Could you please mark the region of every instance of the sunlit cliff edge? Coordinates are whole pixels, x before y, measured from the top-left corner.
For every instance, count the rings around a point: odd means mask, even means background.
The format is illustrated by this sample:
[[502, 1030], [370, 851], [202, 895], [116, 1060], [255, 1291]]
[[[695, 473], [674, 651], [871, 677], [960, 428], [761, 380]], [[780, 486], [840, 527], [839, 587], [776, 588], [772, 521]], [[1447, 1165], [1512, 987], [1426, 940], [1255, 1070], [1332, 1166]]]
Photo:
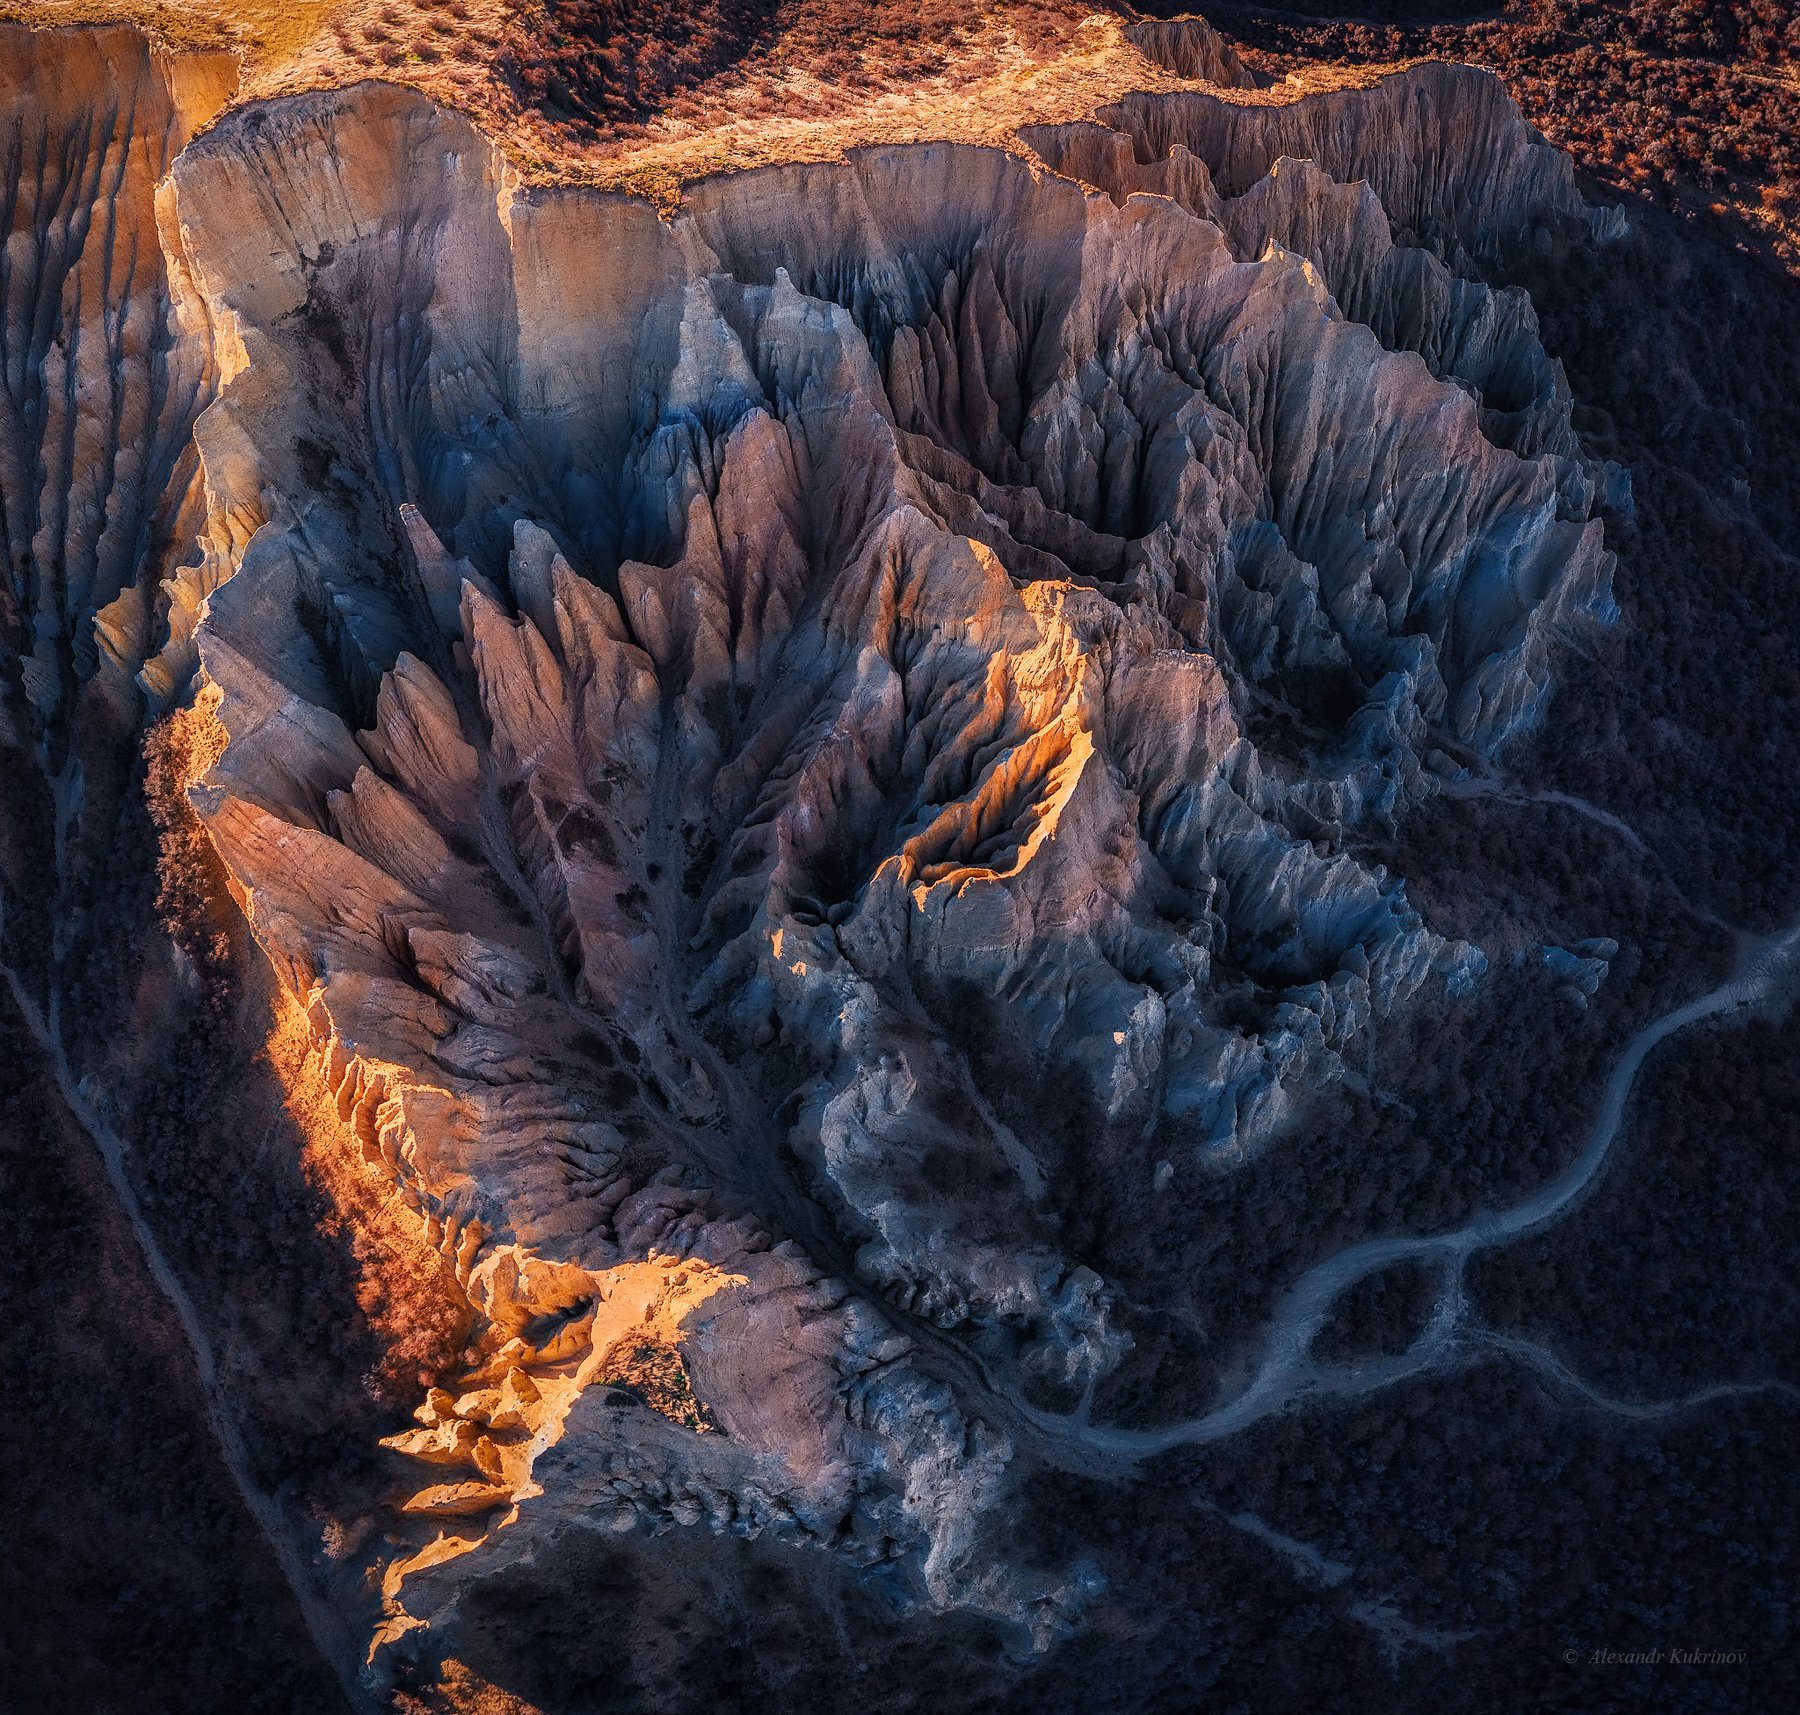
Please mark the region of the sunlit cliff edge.
[[[667, 204], [694, 177], [782, 161], [834, 159], [854, 147], [931, 140], [1010, 145], [1023, 124], [1077, 120], [1124, 90], [1171, 90], [1198, 76], [1251, 103], [1374, 80], [1381, 68], [1303, 67], [1269, 93], [1203, 22], [1132, 20], [1119, 9], [1089, 9], [1073, 0], [997, 0], [978, 6], [921, 5], [901, 25], [879, 18], [880, 8], [807, 0], [767, 8], [766, 28], [741, 38], [680, 37], [655, 63], [672, 65], [659, 82], [630, 80], [615, 103], [610, 89], [575, 90], [557, 73], [559, 51], [574, 59], [582, 43], [558, 38], [555, 10], [513, 0], [295, 0], [295, 4], [168, 4], [30, 0], [0, 7], [0, 16], [48, 28], [129, 22], [169, 52], [222, 54], [236, 70], [235, 103], [377, 79], [411, 88], [470, 115], [525, 179], [631, 187]], [[646, 29], [652, 31], [680, 8], [652, 7]]]

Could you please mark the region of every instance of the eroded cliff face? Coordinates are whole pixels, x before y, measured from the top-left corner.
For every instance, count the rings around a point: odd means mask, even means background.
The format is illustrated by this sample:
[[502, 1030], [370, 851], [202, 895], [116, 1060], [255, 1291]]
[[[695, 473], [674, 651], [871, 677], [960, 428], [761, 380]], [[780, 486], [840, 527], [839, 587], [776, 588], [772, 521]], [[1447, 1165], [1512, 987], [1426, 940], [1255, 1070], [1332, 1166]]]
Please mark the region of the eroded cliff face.
[[0, 479], [7, 557], [0, 715], [7, 743], [56, 747], [78, 696], [126, 697], [126, 679], [169, 635], [190, 625], [194, 607], [175, 574], [202, 528], [191, 427], [217, 385], [210, 342], [167, 259], [168, 168], [191, 134], [223, 105], [235, 84], [235, 68], [226, 57], [162, 55], [129, 29], [52, 34], [6, 29], [0, 97], [0, 188], [4, 188], [5, 262], [0, 294], [5, 383]]
[[[1059, 1165], [997, 1115], [964, 1053], [970, 1006], [991, 1009], [1022, 1061], [1074, 1064], [1115, 1126], [1098, 1174], [1138, 1181], [1245, 1159], [1318, 1090], [1366, 1076], [1376, 1020], [1483, 980], [1483, 953], [1433, 931], [1393, 877], [1347, 850], [1532, 728], [1560, 637], [1613, 615], [1599, 512], [1624, 484], [1583, 456], [1527, 298], [1480, 284], [1474, 266], [1531, 245], [1604, 243], [1610, 232], [1487, 76], [1427, 65], [1363, 91], [1247, 107], [1208, 92], [1140, 98], [1002, 149], [908, 146], [698, 183], [672, 221], [627, 197], [519, 186], [469, 123], [411, 93], [371, 85], [239, 109], [181, 149], [205, 99], [125, 35], [86, 39], [123, 116], [100, 151], [71, 144], [93, 103], [13, 149], [19, 212], [5, 325], [33, 338], [19, 365], [6, 486], [26, 703], [48, 717], [73, 685], [130, 671], [147, 699], [179, 694], [197, 656], [225, 743], [194, 796], [254, 934], [323, 1046], [341, 1113], [404, 1195], [480, 1314], [468, 1369], [390, 1443], [417, 1471], [376, 1562], [383, 1605], [372, 1654], [451, 1628], [463, 1590], [577, 1525], [791, 1537], [869, 1568], [903, 1601], [999, 1615], [1040, 1646], [1076, 1622], [1093, 1582], [1014, 1566], [1001, 1536], [1021, 1470], [1092, 1462], [1084, 1402], [1132, 1343], [1107, 1282], [1069, 1251]], [[43, 162], [74, 159], [80, 196], [47, 190]], [[107, 382], [49, 386], [90, 351]], [[30, 113], [59, 111], [30, 81], [8, 86]], [[1182, 1161], [1152, 1158], [1177, 1123]]]

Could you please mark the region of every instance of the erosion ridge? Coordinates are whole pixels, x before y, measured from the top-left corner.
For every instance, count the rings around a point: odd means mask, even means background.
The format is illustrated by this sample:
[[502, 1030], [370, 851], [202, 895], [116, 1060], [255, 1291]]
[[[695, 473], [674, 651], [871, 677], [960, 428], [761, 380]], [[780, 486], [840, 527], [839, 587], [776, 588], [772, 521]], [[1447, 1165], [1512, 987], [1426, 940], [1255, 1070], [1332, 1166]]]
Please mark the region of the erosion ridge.
[[152, 630], [183, 631], [195, 605], [172, 596], [175, 569], [200, 528], [191, 427], [217, 385], [211, 341], [183, 321], [187, 303], [166, 269], [167, 174], [172, 159], [233, 90], [236, 70], [225, 56], [162, 56], [134, 31], [119, 29], [62, 36], [7, 30], [3, 176], [11, 247], [3, 284], [7, 369], [4, 492], [9, 589], [4, 619], [9, 633], [1, 716], [12, 743], [31, 743], [88, 684], [120, 694], [115, 675], [139, 670]]
[[[1363, 89], [1249, 107], [1204, 90], [1137, 96], [1002, 148], [896, 145], [694, 183], [673, 218], [622, 194], [525, 185], [471, 122], [415, 93], [372, 83], [238, 107], [188, 141], [230, 94], [224, 62], [171, 61], [121, 31], [92, 38], [93, 82], [125, 93], [42, 131], [35, 158], [82, 162], [72, 193], [13, 213], [47, 263], [8, 275], [7, 336], [29, 329], [13, 405], [43, 463], [4, 474], [13, 559], [20, 672], [9, 708], [63, 782], [76, 884], [83, 819], [68, 705], [98, 684], [112, 722], [184, 694], [197, 667], [226, 744], [193, 794], [256, 938], [311, 1020], [344, 1116], [403, 1192], [482, 1317], [469, 1369], [390, 1444], [418, 1470], [382, 1550], [376, 1654], [452, 1629], [461, 1592], [578, 1522], [807, 1539], [872, 1570], [900, 1601], [998, 1615], [1041, 1647], [1077, 1622], [1093, 1580], [1014, 1567], [997, 1540], [1013, 1465], [1059, 1456], [1055, 1429], [1131, 1344], [1109, 1286], [1064, 1245], [1055, 1169], [986, 1102], [959, 1043], [964, 994], [990, 996], [1025, 1053], [1077, 1065], [1110, 1118], [1184, 1125], [1188, 1156], [1108, 1163], [1142, 1179], [1243, 1159], [1309, 1097], [1362, 1069], [1380, 1016], [1482, 980], [1481, 949], [1442, 938], [1351, 842], [1494, 758], [1541, 717], [1556, 641], [1613, 614], [1601, 510], [1627, 502], [1621, 475], [1584, 457], [1527, 298], [1482, 284], [1477, 269], [1521, 248], [1604, 243], [1615, 233], [1485, 74], [1428, 64]], [[109, 487], [89, 498], [49, 453], [86, 433]], [[19, 128], [12, 181], [35, 182]]]

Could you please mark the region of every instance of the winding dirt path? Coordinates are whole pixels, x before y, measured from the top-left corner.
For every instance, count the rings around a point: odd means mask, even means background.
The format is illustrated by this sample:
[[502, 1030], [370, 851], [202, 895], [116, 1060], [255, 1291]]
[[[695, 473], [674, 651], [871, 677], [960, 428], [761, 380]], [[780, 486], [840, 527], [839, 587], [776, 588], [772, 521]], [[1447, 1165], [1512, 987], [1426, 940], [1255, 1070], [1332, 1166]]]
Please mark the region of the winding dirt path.
[[[1575, 1160], [1549, 1184], [1508, 1209], [1480, 1212], [1462, 1227], [1437, 1235], [1383, 1238], [1352, 1246], [1308, 1270], [1279, 1302], [1270, 1320], [1254, 1376], [1236, 1396], [1197, 1418], [1151, 1430], [1098, 1427], [1021, 1408], [1041, 1429], [1078, 1439], [1091, 1448], [1134, 1462], [1180, 1447], [1222, 1440], [1313, 1397], [1358, 1397], [1440, 1367], [1475, 1343], [1513, 1352], [1574, 1386], [1597, 1404], [1625, 1415], [1653, 1416], [1713, 1397], [1778, 1388], [1800, 1395], [1783, 1383], [1725, 1385], [1662, 1406], [1626, 1406], [1587, 1388], [1543, 1348], [1486, 1332], [1466, 1335], [1464, 1275], [1470, 1256], [1544, 1230], [1576, 1208], [1600, 1177], [1620, 1131], [1633, 1086], [1649, 1056], [1663, 1040], [1699, 1022], [1748, 1008], [1770, 997], [1800, 969], [1800, 920], [1780, 935], [1748, 943], [1731, 979], [1649, 1023], [1631, 1040], [1610, 1074], [1596, 1123]], [[1321, 1365], [1309, 1352], [1341, 1294], [1372, 1275], [1402, 1261], [1437, 1268], [1441, 1280], [1431, 1320], [1408, 1351], [1395, 1358], [1350, 1365]]]
[[1669, 863], [1629, 824], [1611, 812], [1585, 798], [1555, 789], [1526, 789], [1489, 776], [1476, 776], [1440, 785], [1439, 792], [1450, 798], [1486, 797], [1505, 804], [1517, 806], [1545, 805], [1566, 809], [1616, 833], [1636, 853], [1656, 865], [1676, 899], [1693, 917], [1736, 937], [1742, 933], [1710, 910], [1695, 904], [1686, 894]]
[[1800, 1388], [1777, 1378], [1761, 1382], [1712, 1384], [1664, 1401], [1631, 1401], [1608, 1394], [1582, 1379], [1541, 1343], [1489, 1330], [1474, 1330], [1466, 1337], [1479, 1347], [1487, 1347], [1525, 1363], [1560, 1388], [1577, 1395], [1604, 1413], [1634, 1421], [1643, 1421], [1671, 1415], [1724, 1398], [1747, 1397], [1771, 1391], [1800, 1402]]
[[256, 1482], [246, 1444], [226, 1405], [212, 1346], [194, 1303], [162, 1251], [124, 1167], [125, 1143], [88, 1099], [68, 1063], [60, 1034], [60, 994], [53, 988], [47, 1013], [39, 1007], [11, 966], [0, 964], [0, 973], [33, 1039], [46, 1056], [67, 1109], [93, 1143], [113, 1194], [129, 1222], [153, 1279], [178, 1319], [192, 1355], [208, 1429], [241, 1500], [272, 1553], [320, 1655], [336, 1675], [349, 1708], [359, 1715], [377, 1715], [377, 1706], [359, 1676], [363, 1647], [337, 1612], [318, 1594], [308, 1565], [291, 1538], [279, 1508]]

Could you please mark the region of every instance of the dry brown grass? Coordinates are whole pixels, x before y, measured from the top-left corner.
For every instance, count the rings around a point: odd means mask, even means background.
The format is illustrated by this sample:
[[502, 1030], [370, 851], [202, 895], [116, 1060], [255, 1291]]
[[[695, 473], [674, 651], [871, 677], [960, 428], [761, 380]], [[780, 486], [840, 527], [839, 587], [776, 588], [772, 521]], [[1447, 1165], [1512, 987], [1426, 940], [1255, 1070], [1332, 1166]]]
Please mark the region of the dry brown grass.
[[278, 61], [299, 50], [316, 35], [327, 15], [341, 8], [341, 0], [194, 0], [175, 4], [167, 0], [5, 0], [0, 5], [0, 19], [53, 27], [120, 22], [135, 24], [168, 46], [183, 49], [222, 49], [240, 52], [250, 62]]
[[[925, 12], [957, 33], [955, 51], [939, 54], [925, 34], [902, 62], [883, 59], [885, 35], [846, 38], [841, 54], [862, 56], [863, 78], [829, 77], [806, 48], [825, 13], [744, 58], [740, 64], [677, 94], [655, 116], [582, 141], [571, 126], [535, 109], [521, 113], [511, 143], [538, 174], [633, 189], [666, 206], [679, 199], [681, 185], [701, 177], [785, 162], [839, 159], [856, 147], [943, 140], [1015, 148], [1022, 126], [1079, 120], [1126, 91], [1188, 89], [1194, 85], [1147, 58], [1127, 37], [1124, 14], [1079, 3], [1073, 7], [988, 5]], [[1308, 65], [1283, 89], [1219, 91], [1227, 99], [1255, 103], [1290, 100], [1305, 90], [1373, 81], [1378, 69], [1362, 65], [1346, 71]]]
[[594, 1379], [595, 1385], [609, 1385], [622, 1390], [670, 1420], [703, 1434], [714, 1428], [710, 1418], [693, 1393], [691, 1382], [678, 1350], [672, 1345], [644, 1340], [622, 1342], [611, 1351]]
[[1499, 73], [1529, 119], [1600, 182], [1721, 228], [1731, 239], [1800, 267], [1800, 10], [1789, 0], [1509, 0], [1493, 13], [1464, 22], [1417, 22], [1421, 18], [1455, 16], [1451, 4], [1419, 6], [1415, 0], [1362, 0], [1342, 19], [1301, 17], [1332, 10], [1323, 0], [1303, 0], [1297, 11], [1269, 12], [1223, 3], [1215, 16], [1262, 70], [1280, 73], [1304, 64], [1351, 65], [1428, 54], [1486, 66]]
[[223, 872], [207, 836], [185, 794], [223, 754], [227, 734], [215, 716], [220, 693], [210, 687], [189, 707], [179, 710], [150, 729], [145, 738], [145, 800], [158, 834], [158, 915], [171, 940], [207, 982], [208, 992], [228, 994], [226, 976], [231, 955], [230, 937], [218, 914], [224, 905]]
[[445, 1660], [439, 1669], [435, 1685], [398, 1691], [392, 1699], [397, 1715], [544, 1715], [538, 1707], [488, 1681], [456, 1659]]
[[993, 73], [995, 48], [1011, 48], [1042, 64], [1064, 54], [1090, 8], [1067, 0], [918, 0], [902, 7], [859, 0], [574, 0], [543, 0], [521, 12], [537, 24], [504, 50], [502, 66], [526, 103], [559, 124], [618, 131], [659, 116], [698, 123], [716, 122], [746, 99], [765, 106], [768, 84], [803, 75], [850, 98], [947, 75], [969, 84]]
[[403, 1201], [386, 1172], [364, 1160], [360, 1139], [339, 1113], [303, 1007], [292, 997], [277, 989], [274, 1020], [265, 1052], [287, 1095], [286, 1110], [306, 1140], [303, 1161], [306, 1177], [328, 1198], [332, 1212], [326, 1231], [349, 1246], [358, 1270], [357, 1302], [384, 1350], [381, 1359], [364, 1383], [382, 1403], [412, 1405], [422, 1392], [462, 1367], [473, 1319], [471, 1309], [448, 1261], [426, 1241], [423, 1220]]
[[[175, 47], [226, 47], [241, 60], [240, 102], [374, 78], [409, 85], [472, 116], [525, 178], [635, 188], [667, 206], [694, 177], [784, 161], [833, 159], [860, 145], [940, 140], [1010, 145], [1021, 125], [1078, 118], [1125, 90], [1187, 87], [1138, 51], [1125, 36], [1126, 11], [1105, 0], [920, 0], [904, 7], [871, 0], [706, 0], [699, 6], [605, 0], [203, 0], [179, 6], [156, 0], [0, 0], [0, 15], [39, 24], [132, 21]], [[1336, 78], [1315, 65], [1287, 92], [1232, 92], [1239, 100], [1283, 99]]]

